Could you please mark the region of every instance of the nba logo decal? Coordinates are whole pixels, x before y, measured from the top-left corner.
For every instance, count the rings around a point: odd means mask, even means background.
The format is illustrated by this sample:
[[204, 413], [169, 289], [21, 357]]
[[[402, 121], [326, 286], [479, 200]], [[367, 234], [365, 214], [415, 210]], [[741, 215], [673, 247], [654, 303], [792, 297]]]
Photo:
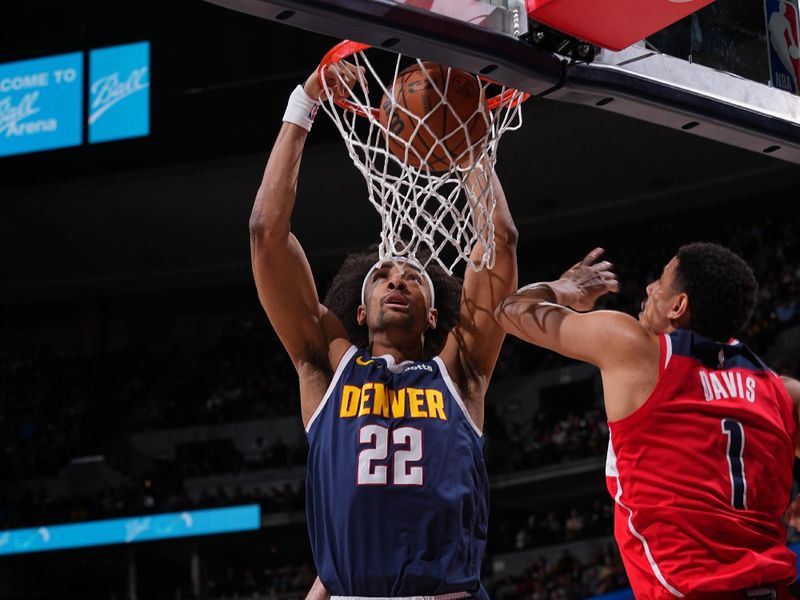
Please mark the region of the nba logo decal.
[[769, 59], [772, 85], [777, 88], [798, 95], [798, 82], [800, 78], [800, 39], [798, 32], [798, 0], [765, 0], [765, 15], [766, 19]]

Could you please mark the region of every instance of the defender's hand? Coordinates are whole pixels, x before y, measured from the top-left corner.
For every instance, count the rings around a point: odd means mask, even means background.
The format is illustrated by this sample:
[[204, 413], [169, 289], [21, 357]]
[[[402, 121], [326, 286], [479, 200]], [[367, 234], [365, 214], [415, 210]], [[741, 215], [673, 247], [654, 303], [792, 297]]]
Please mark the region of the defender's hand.
[[617, 277], [611, 270], [612, 264], [607, 261], [594, 264], [597, 259], [605, 252], [602, 248], [595, 248], [581, 261], [577, 263], [563, 274], [553, 287], [560, 302], [578, 311], [588, 311], [592, 309], [599, 298], [609, 292], [616, 292], [620, 289]]
[[[365, 71], [364, 67], [358, 67], [346, 61], [340, 61], [329, 66], [323, 67], [322, 75], [329, 91], [334, 94], [334, 99], [345, 98], [357, 82], [361, 84], [362, 88], [366, 89], [366, 80], [364, 76]], [[320, 82], [320, 77], [316, 69], [306, 81], [303, 87], [307, 95], [315, 100], [322, 100], [327, 99], [325, 89]]]

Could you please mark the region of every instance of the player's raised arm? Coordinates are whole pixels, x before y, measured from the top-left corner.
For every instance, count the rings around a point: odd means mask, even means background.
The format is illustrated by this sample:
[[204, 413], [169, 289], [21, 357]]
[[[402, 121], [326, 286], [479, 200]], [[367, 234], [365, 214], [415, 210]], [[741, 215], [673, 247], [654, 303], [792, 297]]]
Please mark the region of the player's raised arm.
[[[535, 283], [524, 287], [501, 302], [494, 314], [505, 331], [524, 340], [568, 357], [594, 364], [602, 370], [604, 384], [606, 411], [609, 419], [614, 420], [627, 415], [635, 408], [637, 395], [629, 393], [628, 388], [650, 388], [654, 383], [658, 370], [659, 346], [657, 335], [646, 330], [631, 316], [614, 311], [576, 312], [591, 310], [600, 296], [618, 290], [618, 282], [607, 260], [594, 264], [603, 252], [600, 248], [594, 250], [555, 281]], [[649, 365], [653, 368], [643, 368], [643, 364]]]
[[[290, 229], [290, 219], [294, 207], [302, 152], [312, 117], [322, 90], [314, 73], [302, 89], [295, 90], [281, 129], [268, 161], [250, 218], [250, 233], [252, 266], [259, 298], [273, 326], [302, 378], [304, 367], [327, 370], [338, 361], [349, 345], [344, 329], [336, 317], [320, 304], [311, 270], [302, 248]], [[315, 407], [303, 405], [303, 418], [309, 418]]]
[[638, 351], [639, 345], [645, 342], [647, 334], [633, 317], [614, 311], [580, 312], [591, 310], [600, 296], [618, 290], [618, 283], [608, 261], [596, 262], [604, 250], [597, 248], [555, 281], [534, 283], [522, 288], [504, 300], [497, 308], [495, 315], [504, 330], [526, 341], [569, 357], [588, 362], [602, 368], [616, 366], [626, 353]]
[[[467, 394], [465, 400], [482, 399], [498, 357], [505, 333], [494, 318], [494, 309], [500, 301], [515, 290], [518, 282], [516, 247], [518, 235], [499, 179], [494, 172], [484, 173], [477, 171], [467, 182], [475, 192], [481, 186], [492, 185], [496, 204], [492, 217], [495, 234], [495, 262], [493, 268], [474, 271], [468, 266], [465, 272], [459, 320], [449, 337], [442, 353], [442, 358], [448, 366], [453, 365], [463, 374], [466, 386], [479, 385], [474, 395]], [[478, 263], [483, 250], [476, 242], [471, 259]], [[485, 201], [487, 194], [477, 192], [478, 201]], [[474, 215], [482, 215], [482, 210], [474, 210]], [[476, 223], [476, 228], [480, 228], [481, 223]]]

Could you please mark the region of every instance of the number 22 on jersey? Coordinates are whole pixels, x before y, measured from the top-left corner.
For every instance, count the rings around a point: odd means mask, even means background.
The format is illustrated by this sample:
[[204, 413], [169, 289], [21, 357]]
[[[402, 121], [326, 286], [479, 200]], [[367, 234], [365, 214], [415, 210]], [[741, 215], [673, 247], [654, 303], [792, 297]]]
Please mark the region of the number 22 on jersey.
[[[357, 485], [389, 485], [388, 465], [382, 464], [392, 452], [392, 485], [422, 485], [424, 477], [424, 466], [411, 464], [421, 461], [423, 450], [423, 430], [412, 427], [401, 427], [391, 430], [386, 427], [374, 424], [368, 424], [359, 429], [359, 445], [363, 446], [358, 453], [357, 474]], [[391, 445], [388, 443], [391, 431]]]

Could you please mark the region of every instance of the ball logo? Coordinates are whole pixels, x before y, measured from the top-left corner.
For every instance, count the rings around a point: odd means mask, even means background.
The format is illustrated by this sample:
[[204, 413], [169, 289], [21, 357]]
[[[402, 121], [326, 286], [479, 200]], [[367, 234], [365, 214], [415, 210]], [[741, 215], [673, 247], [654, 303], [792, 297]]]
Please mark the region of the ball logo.
[[149, 42], [136, 43], [97, 49], [92, 51], [89, 58], [90, 71], [89, 102], [89, 142], [94, 143], [135, 137], [149, 134], [150, 72]]
[[151, 522], [150, 518], [145, 517], [141, 519], [132, 519], [125, 523], [125, 543], [129, 543], [133, 541], [138, 537], [150, 530]]
[[40, 94], [38, 90], [22, 96], [18, 104], [14, 104], [10, 96], [0, 98], [0, 136], [10, 137], [34, 134], [41, 132], [54, 131], [58, 125], [55, 119], [25, 120], [40, 112], [40, 108], [35, 106]]
[[115, 72], [107, 76], [99, 78], [92, 84], [91, 91], [92, 96], [91, 111], [88, 123], [92, 124], [111, 108], [128, 97], [149, 87], [149, 82], [145, 81], [148, 70], [146, 66], [131, 71], [125, 79], [121, 80], [119, 73]]

